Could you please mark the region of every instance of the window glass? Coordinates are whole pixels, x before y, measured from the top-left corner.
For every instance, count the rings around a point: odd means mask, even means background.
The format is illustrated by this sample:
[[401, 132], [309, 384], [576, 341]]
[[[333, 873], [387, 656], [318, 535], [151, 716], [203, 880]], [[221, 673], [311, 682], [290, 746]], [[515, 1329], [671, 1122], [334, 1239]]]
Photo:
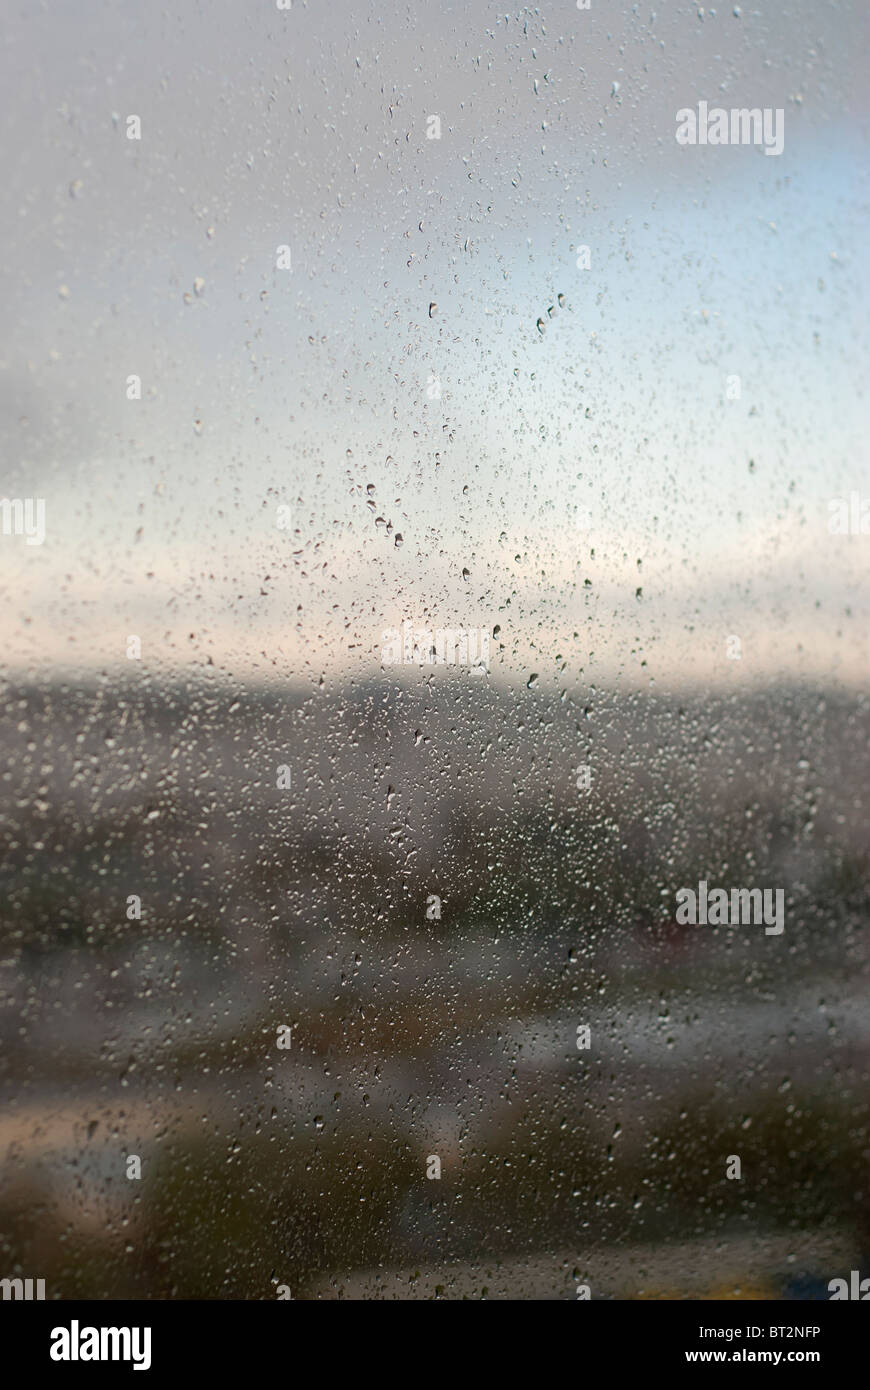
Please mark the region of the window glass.
[[868, 548], [865, 110], [862, 7], [550, 4], [501, 12], [489, 3], [186, 4], [153, 8], [93, 0], [73, 7], [20, 7], [4, 33], [2, 456], [2, 914], [0, 930], [0, 1277], [44, 1277], [49, 1298], [825, 1297], [828, 1280], [868, 1266]]

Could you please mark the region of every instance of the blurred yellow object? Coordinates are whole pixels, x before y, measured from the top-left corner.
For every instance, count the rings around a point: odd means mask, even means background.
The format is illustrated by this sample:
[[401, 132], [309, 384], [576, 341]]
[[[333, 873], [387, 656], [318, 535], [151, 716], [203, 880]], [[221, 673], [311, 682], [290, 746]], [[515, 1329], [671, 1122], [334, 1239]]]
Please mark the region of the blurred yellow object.
[[706, 1297], [712, 1300], [778, 1300], [781, 1296], [781, 1290], [771, 1282], [757, 1282], [744, 1285], [737, 1282], [733, 1282], [729, 1284], [718, 1286], [709, 1292]]
[[704, 1292], [675, 1289], [647, 1290], [635, 1296], [636, 1300], [704, 1301], [725, 1300], [755, 1301], [780, 1300], [781, 1290], [772, 1282], [755, 1282], [743, 1284], [736, 1280], [726, 1284], [718, 1285]]

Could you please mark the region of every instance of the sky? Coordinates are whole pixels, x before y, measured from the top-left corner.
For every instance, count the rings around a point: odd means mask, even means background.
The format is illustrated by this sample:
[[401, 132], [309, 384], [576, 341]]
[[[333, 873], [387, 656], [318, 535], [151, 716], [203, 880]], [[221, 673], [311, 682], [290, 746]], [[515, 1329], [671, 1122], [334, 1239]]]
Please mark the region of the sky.
[[[857, 4], [705, 8], [554, 4], [505, 10], [476, 0], [462, 5], [183, 3], [155, 12], [90, 0], [68, 13], [17, 5], [2, 37], [3, 162], [2, 292], [8, 326], [0, 356], [3, 495], [46, 498], [45, 544], [0, 535], [2, 665], [17, 678], [128, 670], [127, 636], [142, 638], [141, 674], [169, 680], [211, 667], [242, 681], [419, 679], [422, 673], [381, 669], [383, 631], [407, 619], [421, 627], [501, 628], [489, 678], [553, 691], [589, 680], [709, 686], [785, 679], [862, 684], [868, 661], [867, 537], [829, 534], [829, 500], [870, 492], [867, 440], [867, 11]], [[785, 150], [677, 145], [676, 112], [699, 103], [784, 110]], [[126, 139], [129, 114], [141, 117], [142, 140]], [[741, 637], [741, 661], [726, 658], [727, 636]], [[141, 377], [142, 399], [126, 399], [130, 374]], [[277, 269], [278, 247], [290, 247], [292, 269]], [[290, 527], [277, 528], [277, 507], [290, 506]], [[426, 138], [435, 113], [442, 138]]]

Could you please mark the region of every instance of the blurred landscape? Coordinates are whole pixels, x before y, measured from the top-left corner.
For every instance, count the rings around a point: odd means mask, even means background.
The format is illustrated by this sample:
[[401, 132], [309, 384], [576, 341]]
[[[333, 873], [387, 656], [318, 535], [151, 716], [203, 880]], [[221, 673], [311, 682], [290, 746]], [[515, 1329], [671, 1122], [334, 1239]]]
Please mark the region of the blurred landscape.
[[[0, 1273], [45, 1277], [50, 1298], [273, 1298], [282, 1284], [296, 1297], [574, 1297], [581, 1281], [598, 1297], [827, 1297], [826, 1283], [870, 1258], [870, 1041], [866, 787], [870, 784], [870, 695], [793, 683], [707, 694], [565, 689], [557, 696], [451, 670], [305, 687], [103, 677], [2, 686], [3, 912], [0, 934]], [[676, 926], [675, 891], [704, 879], [712, 886], [785, 889], [785, 932], [777, 938], [757, 927]], [[742, 1180], [725, 1180], [726, 1158], [741, 1156]], [[129, 1154], [142, 1157], [141, 1181], [125, 1177]], [[426, 1179], [427, 1156], [440, 1156], [442, 1180]], [[276, 1046], [279, 1025], [293, 1026], [289, 1051]], [[591, 790], [577, 788], [578, 765], [590, 766]], [[141, 897], [141, 920], [126, 919], [131, 894]], [[577, 1050], [578, 1026], [591, 1027], [591, 1048]], [[275, 786], [279, 766], [292, 769], [290, 789]]]

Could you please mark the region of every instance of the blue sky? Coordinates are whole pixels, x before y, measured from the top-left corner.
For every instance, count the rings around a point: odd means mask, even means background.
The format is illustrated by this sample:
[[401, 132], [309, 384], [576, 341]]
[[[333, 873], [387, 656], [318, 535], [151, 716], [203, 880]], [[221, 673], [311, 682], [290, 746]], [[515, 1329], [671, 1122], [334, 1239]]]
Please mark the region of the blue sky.
[[[575, 679], [735, 680], [720, 658], [724, 633], [747, 634], [741, 679], [828, 674], [859, 681], [867, 659], [866, 551], [860, 539], [827, 535], [827, 500], [870, 488], [866, 454], [866, 106], [856, 58], [862, 13], [849, 5], [833, 19], [809, 4], [698, 18], [697, 7], [601, 13], [554, 5], [505, 16], [489, 5], [419, 9], [338, 5], [323, 11], [188, 5], [165, 17], [95, 3], [86, 38], [68, 16], [26, 16], [5, 42], [10, 77], [30, 64], [35, 81], [4, 86], [10, 129], [4, 292], [12, 323], [0, 366], [8, 495], [45, 495], [50, 534], [39, 551], [5, 540], [3, 643], [8, 664], [28, 670], [123, 660], [126, 633], [138, 632], [161, 671], [206, 661], [245, 677], [277, 669], [290, 679], [377, 669], [381, 629], [401, 622], [503, 627], [502, 679], [525, 679], [530, 662], [554, 673], [566, 656]], [[784, 107], [786, 139], [780, 159], [753, 148], [677, 147], [675, 111], [697, 103]], [[293, 534], [276, 532], [274, 507], [293, 505]], [[123, 138], [128, 112], [142, 115], [142, 142]], [[275, 249], [291, 245], [293, 273], [275, 270]], [[127, 374], [142, 376], [143, 400], [126, 401]], [[442, 114], [441, 141], [424, 136], [430, 112]], [[740, 401], [724, 398], [730, 374], [741, 376]], [[590, 246], [590, 271], [574, 266], [579, 244]], [[576, 529], [577, 509], [591, 511], [590, 532]], [[426, 397], [430, 376], [440, 380], [441, 400]]]

